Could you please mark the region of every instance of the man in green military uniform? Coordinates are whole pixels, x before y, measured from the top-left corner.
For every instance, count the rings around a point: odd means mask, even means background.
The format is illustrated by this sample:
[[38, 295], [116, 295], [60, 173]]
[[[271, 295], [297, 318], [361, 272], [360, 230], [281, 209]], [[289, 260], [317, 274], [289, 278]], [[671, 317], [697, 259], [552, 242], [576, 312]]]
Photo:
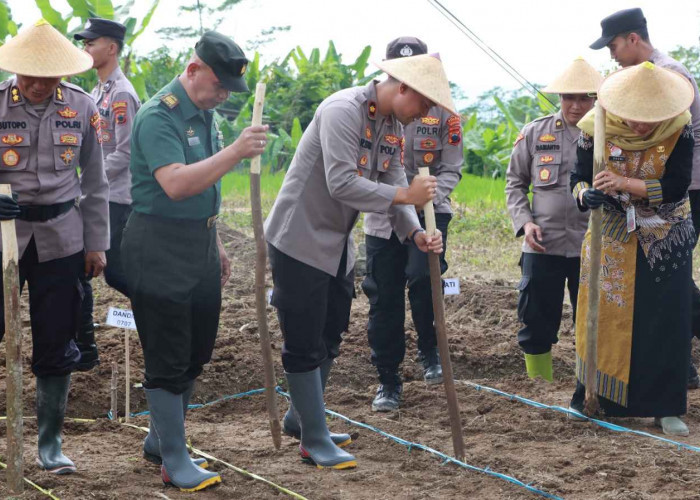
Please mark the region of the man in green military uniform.
[[131, 165], [133, 210], [123, 234], [122, 249], [128, 289], [145, 359], [145, 390], [151, 417], [151, 429], [144, 443], [144, 455], [151, 461], [162, 462], [161, 473], [163, 481], [186, 491], [198, 491], [221, 481], [219, 474], [207, 471], [189, 458], [185, 441], [184, 414], [193, 391], [194, 381], [211, 357], [217, 331], [221, 304], [221, 288], [230, 275], [230, 265], [215, 225], [220, 203], [220, 179], [243, 159], [261, 155], [266, 143], [266, 126], [248, 127], [229, 147], [223, 148], [223, 138], [215, 123], [212, 109], [227, 100], [230, 92], [248, 92], [244, 76], [248, 61], [240, 48], [229, 38], [215, 32], [207, 32], [200, 39], [184, 72], [161, 90], [139, 110], [133, 123]]

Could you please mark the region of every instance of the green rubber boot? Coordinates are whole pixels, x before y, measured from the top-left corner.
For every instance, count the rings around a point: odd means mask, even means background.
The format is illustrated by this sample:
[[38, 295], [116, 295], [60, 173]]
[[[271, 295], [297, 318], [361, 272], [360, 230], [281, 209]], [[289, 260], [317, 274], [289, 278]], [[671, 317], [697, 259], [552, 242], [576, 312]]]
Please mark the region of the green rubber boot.
[[535, 355], [525, 354], [525, 360], [527, 373], [530, 378], [535, 378], [540, 377], [546, 381], [551, 382], [553, 381], [552, 356], [551, 351], [544, 353]]

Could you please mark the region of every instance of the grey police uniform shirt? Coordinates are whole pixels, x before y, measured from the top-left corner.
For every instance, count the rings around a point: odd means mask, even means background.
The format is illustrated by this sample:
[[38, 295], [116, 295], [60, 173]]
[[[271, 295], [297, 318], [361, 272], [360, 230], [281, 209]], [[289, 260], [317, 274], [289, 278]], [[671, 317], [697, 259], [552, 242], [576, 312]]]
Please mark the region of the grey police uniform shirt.
[[[533, 222], [542, 228], [542, 244], [546, 249], [545, 254], [568, 257], [580, 257], [582, 243], [587, 227], [589, 212], [580, 212], [570, 191], [569, 180], [576, 161], [576, 148], [580, 131], [577, 127], [566, 124], [561, 112], [534, 120], [525, 126], [515, 142], [506, 174], [506, 192], [507, 206], [516, 236], [523, 236], [525, 223]], [[522, 252], [537, 253], [527, 243], [523, 241]], [[528, 192], [532, 184], [532, 205], [528, 197]]]
[[37, 249], [39, 263], [68, 256], [83, 251], [106, 251], [109, 247], [109, 187], [104, 169], [99, 132], [99, 114], [92, 98], [77, 86], [62, 81], [59, 85], [41, 117], [22, 96], [13, 79], [0, 83], [0, 184], [10, 184], [21, 205], [49, 205], [78, 199], [80, 205], [57, 217], [46, 222], [15, 221], [20, 255], [24, 253], [29, 241], [34, 238]]
[[129, 167], [131, 150], [130, 146], [131, 130], [133, 119], [141, 104], [132, 84], [125, 76], [118, 66], [108, 77], [104, 83], [100, 83], [93, 89], [91, 94], [97, 106], [101, 118], [100, 127], [105, 169], [110, 187], [110, 202], [128, 205], [132, 202], [130, 191], [131, 185], [131, 176]]
[[386, 212], [397, 235], [403, 241], [420, 225], [413, 206], [391, 205], [399, 187], [407, 187], [407, 181], [400, 159], [401, 126], [392, 116], [381, 116], [376, 103], [376, 82], [371, 82], [366, 86], [342, 90], [330, 96], [319, 105], [299, 144], [278, 196], [265, 224], [266, 240], [280, 251], [293, 258], [333, 276], [337, 275], [345, 244], [348, 252], [346, 274], [353, 269], [355, 258], [351, 232], [360, 212]]
[[[416, 120], [405, 127], [402, 145], [403, 163], [409, 185], [417, 174], [420, 167], [429, 167], [431, 175], [437, 178], [438, 185], [436, 195], [433, 201], [436, 213], [452, 213], [449, 197], [461, 178], [461, 168], [463, 164], [463, 148], [460, 118], [438, 106], [430, 109], [428, 116]], [[390, 239], [392, 230], [388, 215], [379, 213], [367, 213], [364, 218], [364, 230], [365, 234], [386, 239]]]
[[700, 190], [700, 94], [697, 82], [694, 78], [682, 64], [659, 50], [655, 48], [649, 60], [659, 66], [676, 71], [688, 78], [692, 85], [694, 90], [694, 99], [689, 109], [692, 116], [692, 127], [695, 142], [693, 156], [692, 179], [688, 190]]

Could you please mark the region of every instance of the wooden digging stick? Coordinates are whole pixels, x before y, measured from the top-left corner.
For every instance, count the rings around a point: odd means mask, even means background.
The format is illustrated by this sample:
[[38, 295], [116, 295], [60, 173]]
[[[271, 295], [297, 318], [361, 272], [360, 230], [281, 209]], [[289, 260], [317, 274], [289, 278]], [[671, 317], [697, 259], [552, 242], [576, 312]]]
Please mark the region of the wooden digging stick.
[[[9, 490], [16, 495], [24, 492], [23, 469], [23, 447], [22, 364], [21, 349], [22, 333], [21, 329], [18, 254], [18, 247], [14, 220], [1, 221], [2, 237], [3, 285], [4, 301], [6, 356], [6, 370], [7, 374], [6, 389], [7, 435], [7, 477]], [[2, 184], [0, 188], [0, 194], [12, 196], [10, 184]]]
[[[587, 320], [586, 351], [585, 396], [584, 411], [586, 415], [592, 416], [597, 412], [599, 405], [597, 390], [597, 340], [600, 285], [599, 281], [601, 265], [602, 241], [602, 207], [592, 210], [590, 218], [590, 230], [591, 234], [590, 249], [590, 263]], [[594, 149], [593, 180], [598, 173], [604, 169], [604, 153], [606, 141], [605, 130], [605, 122], [606, 112], [597, 100], [595, 108]]]
[[[254, 234], [256, 245], [255, 287], [258, 330], [261, 346], [265, 376], [266, 401], [273, 443], [276, 449], [281, 449], [281, 429], [275, 391], [275, 375], [267, 321], [267, 303], [265, 281], [267, 254], [263, 226], [260, 189], [261, 179], [260, 156], [251, 159], [250, 175], [251, 205]], [[252, 121], [253, 126], [261, 125], [266, 86], [264, 83], [258, 83], [256, 89]]]
[[[439, 255], [433, 252], [429, 252], [428, 257], [430, 273], [434, 319], [438, 347], [440, 355], [443, 374], [443, 381], [447, 399], [454, 453], [457, 460], [464, 461], [465, 455], [460, 412], [456, 394], [447, 338], [444, 309], [443, 288]], [[436, 226], [434, 208], [431, 200], [423, 208], [425, 219], [427, 236], [433, 236], [436, 232]], [[426, 176], [430, 175], [429, 167], [420, 167], [419, 176]]]

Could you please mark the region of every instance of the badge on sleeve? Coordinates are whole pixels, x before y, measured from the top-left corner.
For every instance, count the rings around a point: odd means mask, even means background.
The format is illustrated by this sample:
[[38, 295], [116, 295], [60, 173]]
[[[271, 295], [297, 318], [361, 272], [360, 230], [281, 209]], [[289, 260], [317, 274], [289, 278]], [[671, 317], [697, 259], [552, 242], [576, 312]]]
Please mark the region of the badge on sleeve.
[[541, 168], [539, 173], [539, 177], [542, 182], [548, 182], [551, 176], [551, 172], [548, 168], [544, 167], [542, 168]]
[[8, 149], [2, 156], [3, 161], [6, 166], [13, 167], [18, 164], [20, 158], [18, 153], [13, 149]]
[[116, 124], [122, 125], [127, 123], [127, 101], [116, 101], [112, 103], [112, 110], [114, 114]]
[[461, 122], [459, 116], [452, 115], [447, 121], [448, 129], [448, 143], [454, 146], [458, 145], [461, 141]]
[[544, 134], [539, 137], [539, 141], [542, 142], [553, 142], [556, 140], [555, 136], [554, 136], [550, 134]]
[[64, 108], [57, 111], [57, 112], [62, 118], [71, 119], [76, 117], [78, 113], [78, 112], [72, 109], [69, 106], [65, 106]]
[[520, 141], [524, 139], [525, 136], [521, 133], [519, 133], [516, 139], [513, 144], [513, 147], [515, 147]]
[[431, 116], [421, 117], [421, 123], [425, 125], [433, 125], [431, 126], [439, 125], [440, 121], [439, 117]]
[[65, 165], [70, 165], [75, 156], [75, 154], [72, 148], [71, 147], [67, 147], [64, 152], [60, 155], [61, 159], [63, 160]]
[[100, 144], [102, 142], [102, 138], [100, 122], [100, 117], [99, 113], [96, 112], [91, 116], [90, 121], [90, 125], [95, 129], [96, 133], [97, 140]]
[[15, 134], [10, 134], [2, 136], [2, 143], [5, 144], [12, 146], [19, 144], [23, 142], [24, 138]]

